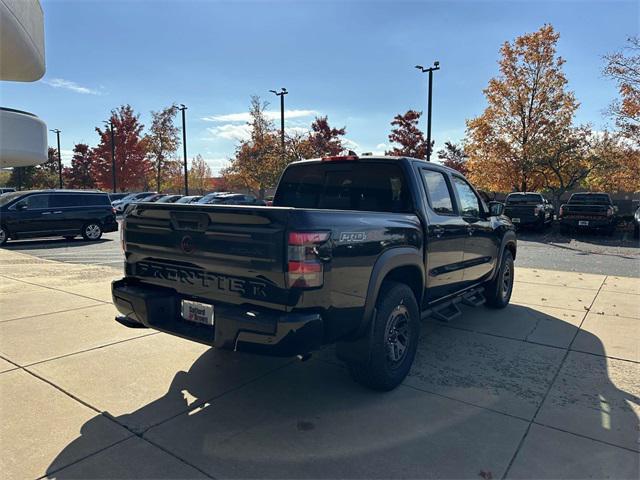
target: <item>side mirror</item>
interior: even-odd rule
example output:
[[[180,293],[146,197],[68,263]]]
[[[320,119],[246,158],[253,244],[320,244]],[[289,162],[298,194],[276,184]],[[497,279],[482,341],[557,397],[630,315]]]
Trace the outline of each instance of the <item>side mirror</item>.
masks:
[[[490,216],[500,216],[503,214],[504,210],[504,204],[500,202],[494,201],[493,201],[489,203],[489,210]]]
[[[16,204],[16,210],[20,211],[28,209],[27,208],[27,203],[25,202],[20,202]]]

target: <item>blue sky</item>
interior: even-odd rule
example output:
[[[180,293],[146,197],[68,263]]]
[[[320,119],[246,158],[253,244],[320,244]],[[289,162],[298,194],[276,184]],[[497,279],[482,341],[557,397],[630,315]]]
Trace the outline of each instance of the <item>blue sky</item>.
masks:
[[[188,155],[201,154],[217,171],[233,153],[236,139],[243,135],[243,121],[252,93],[269,100],[276,116],[280,104],[268,90],[287,87],[288,128],[307,128],[315,114],[328,115],[331,125],[347,127],[347,137],[358,152],[385,150],[392,116],[410,109],[426,110],[426,77],[412,67],[439,60],[442,68],[434,77],[433,135],[437,149],[446,140],[458,141],[464,136],[465,120],[480,114],[485,106],[482,90],[497,71],[498,50],[502,43],[550,22],[561,34],[558,51],[566,59],[565,72],[581,106],[576,121],[590,123],[598,130],[607,124],[602,112],[616,95],[615,85],[602,77],[602,55],[622,48],[627,36],[638,34],[639,2],[634,1],[414,1],[410,2],[356,1],[260,1],[92,1],[42,0],[45,20],[47,74],[37,83],[4,82],[0,85],[1,105],[35,112],[52,128],[61,128],[63,158],[67,162],[75,142],[97,143],[94,127],[107,118],[111,109],[129,102],[147,126],[150,112],[175,102],[187,104]]]

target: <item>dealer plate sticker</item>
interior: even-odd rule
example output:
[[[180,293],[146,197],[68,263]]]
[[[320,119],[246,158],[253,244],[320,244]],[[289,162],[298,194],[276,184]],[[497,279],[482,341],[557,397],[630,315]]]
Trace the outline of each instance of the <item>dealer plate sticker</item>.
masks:
[[[214,323],[214,309],[213,305],[187,300],[182,300],[182,316],[185,320],[212,326]]]
[[[581,220],[579,222],[578,220],[578,225],[581,226],[587,226],[589,225],[589,221]]]

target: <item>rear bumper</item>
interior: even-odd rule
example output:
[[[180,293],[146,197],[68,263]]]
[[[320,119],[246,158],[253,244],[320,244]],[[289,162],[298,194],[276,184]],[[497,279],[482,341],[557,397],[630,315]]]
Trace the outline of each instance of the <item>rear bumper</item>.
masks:
[[[575,228],[596,229],[601,229],[614,227],[616,225],[616,221],[615,217],[590,218],[568,217],[560,217],[560,224],[566,226]],[[585,222],[583,221],[588,221],[588,225],[580,225],[580,222]]]
[[[544,223],[544,218],[536,216],[530,215],[525,215],[519,216],[515,214],[511,216],[507,214],[507,215],[515,226],[518,227],[539,226]]]
[[[316,313],[286,313],[263,310],[255,310],[239,306],[223,304],[215,304],[214,326],[210,326],[186,321],[181,317],[181,301],[184,297],[174,290],[125,279],[112,282],[112,296],[114,304],[120,313],[127,317],[123,324],[134,322],[151,328],[215,347],[275,356],[291,356],[308,353],[322,346],[324,329],[322,317]]]

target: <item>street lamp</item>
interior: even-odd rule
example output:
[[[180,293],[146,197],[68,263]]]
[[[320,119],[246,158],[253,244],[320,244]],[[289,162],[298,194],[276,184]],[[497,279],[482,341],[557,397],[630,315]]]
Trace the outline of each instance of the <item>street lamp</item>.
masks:
[[[416,65],[415,68],[419,69],[422,73],[429,72],[428,89],[428,104],[427,127],[427,161],[430,161],[432,147],[431,146],[431,125],[432,103],[432,93],[433,71],[440,69],[439,65],[439,61],[435,61],[433,67],[425,68],[420,65]]]
[[[58,129],[51,129],[50,131],[54,133],[56,133],[57,139],[58,160],[59,180],[59,188],[61,189],[63,188],[62,167],[61,158],[60,135],[61,131]]]
[[[186,121],[185,112],[187,108],[184,104],[180,104],[179,110],[181,111],[182,115],[182,122],[183,144],[184,170],[184,181],[185,195],[188,195],[188,172],[187,155],[186,132]]]
[[[281,141],[282,155],[283,161],[285,156],[285,142],[284,109],[284,96],[289,93],[286,88],[282,87],[279,92],[274,90],[268,90],[271,92],[280,97],[281,117]]]
[[[116,164],[115,149],[115,145],[114,128],[112,120],[107,121],[103,121],[104,124],[110,127],[111,148],[112,170],[113,193],[116,193],[117,190],[116,185]]]

